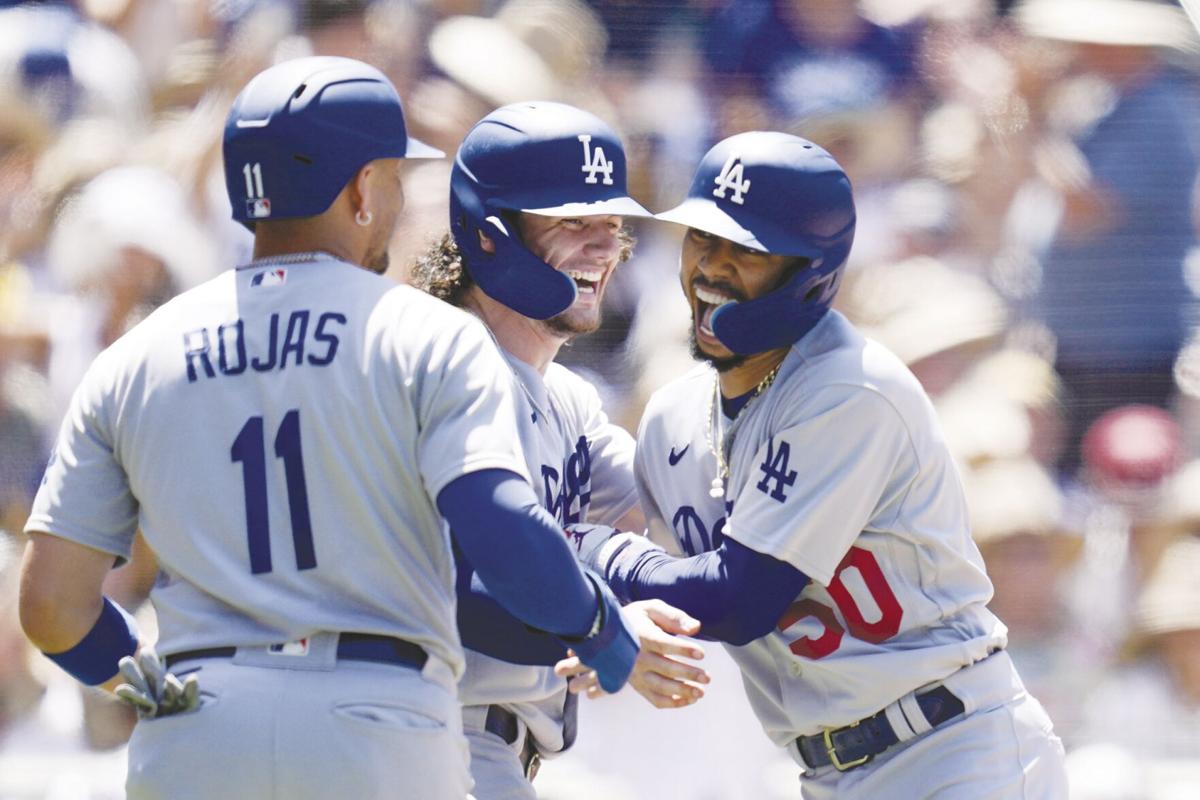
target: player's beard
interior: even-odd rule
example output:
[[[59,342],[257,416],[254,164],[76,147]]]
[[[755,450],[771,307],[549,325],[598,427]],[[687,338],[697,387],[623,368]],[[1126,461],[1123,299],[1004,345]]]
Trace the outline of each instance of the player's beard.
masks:
[[[379,256],[371,260],[365,265],[368,270],[378,275],[382,275],[386,273],[390,264],[390,256],[388,250],[385,249]]]
[[[714,356],[702,350],[696,337],[695,324],[689,328],[689,344],[692,357],[696,360],[707,362],[719,372],[726,372],[739,366],[745,362],[747,356],[740,354],[732,354],[728,356]]]
[[[580,335],[592,333],[599,329],[602,315],[599,308],[594,316],[585,316],[581,314],[573,314],[569,307],[567,310],[542,322],[551,333],[568,338],[573,338]]]

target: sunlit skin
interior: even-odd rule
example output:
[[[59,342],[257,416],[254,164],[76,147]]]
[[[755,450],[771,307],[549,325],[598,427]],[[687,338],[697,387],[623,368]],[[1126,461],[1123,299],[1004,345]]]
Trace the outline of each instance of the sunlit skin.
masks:
[[[595,331],[600,325],[603,294],[619,261],[620,247],[619,233],[624,219],[617,215],[595,215],[579,217],[553,217],[522,213],[517,218],[518,233],[527,249],[558,271],[566,273],[575,280],[578,292],[572,307],[546,321],[530,319],[487,296],[476,285],[468,297],[468,303],[485,321],[505,349],[543,372],[563,344],[575,336]],[[495,252],[494,244],[486,234],[480,233],[480,245],[487,252]]]
[[[750,392],[783,360],[790,348],[784,347],[744,356],[733,353],[718,340],[709,327],[711,311],[727,299],[742,302],[759,298],[773,291],[792,274],[797,262],[793,257],[765,253],[691,227],[684,237],[680,259],[680,280],[693,316],[692,336],[697,356],[709,361],[718,369],[721,393],[730,398]]]
[[[373,182],[370,193],[373,199],[372,224],[368,226],[370,233],[363,265],[375,274],[385,274],[389,265],[388,247],[405,204],[402,179],[405,163],[403,159],[383,159],[378,164],[379,168],[368,178]]]
[[[401,178],[405,163],[402,159],[390,158],[371,161],[357,171],[326,211],[311,217],[260,221],[255,228],[254,258],[258,259],[295,253],[322,251],[349,263],[358,264],[377,274],[385,273],[389,263],[388,246],[405,204]],[[358,219],[369,220],[366,224],[359,224]]]

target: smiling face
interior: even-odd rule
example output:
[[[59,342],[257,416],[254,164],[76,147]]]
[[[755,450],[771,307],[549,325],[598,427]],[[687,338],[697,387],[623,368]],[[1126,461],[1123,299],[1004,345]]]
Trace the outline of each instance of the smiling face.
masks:
[[[568,309],[545,322],[554,333],[570,336],[596,331],[601,321],[601,301],[608,281],[621,258],[623,217],[615,215],[598,215],[578,217],[552,217],[523,213],[518,216],[517,227],[525,247],[555,269],[568,275],[575,281],[578,293],[575,301]]]
[[[711,363],[720,371],[731,369],[742,363],[746,358],[732,352],[716,338],[711,327],[712,313],[723,304],[732,301],[742,302],[759,298],[775,290],[804,262],[794,257],[771,254],[748,248],[728,240],[691,227],[684,237],[680,261],[680,280],[692,310],[693,322],[691,333],[693,356]]]

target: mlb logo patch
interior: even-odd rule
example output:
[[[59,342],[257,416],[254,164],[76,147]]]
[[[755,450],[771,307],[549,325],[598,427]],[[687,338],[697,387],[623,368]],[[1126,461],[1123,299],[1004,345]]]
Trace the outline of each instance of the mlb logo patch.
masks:
[[[275,286],[284,284],[286,280],[287,269],[277,268],[256,273],[251,280],[251,287],[268,286]]]
[[[294,641],[278,644],[273,644],[268,646],[268,652],[275,655],[292,656],[303,656],[308,654],[309,648],[307,637]]]
[[[247,208],[247,216],[253,219],[258,219],[270,217],[271,213],[271,207],[270,200],[266,198],[255,198],[246,200]]]

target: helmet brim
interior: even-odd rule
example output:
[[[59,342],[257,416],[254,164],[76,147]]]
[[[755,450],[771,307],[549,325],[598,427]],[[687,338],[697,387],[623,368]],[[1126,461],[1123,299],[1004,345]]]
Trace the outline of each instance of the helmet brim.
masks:
[[[689,198],[676,207],[655,215],[655,219],[674,223],[697,229],[728,240],[744,247],[776,255],[815,257],[819,253],[808,243],[800,241],[764,221],[756,223],[757,233],[750,230],[716,204],[705,199]]]
[[[409,136],[406,143],[405,152],[403,158],[408,159],[423,159],[444,158],[446,154],[442,151],[427,144],[413,137]]]
[[[575,202],[546,207],[525,207],[514,209],[533,214],[552,217],[567,217],[605,215],[614,215],[634,217],[654,217],[652,213],[632,198],[625,196],[590,202]]]

